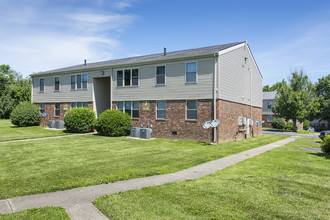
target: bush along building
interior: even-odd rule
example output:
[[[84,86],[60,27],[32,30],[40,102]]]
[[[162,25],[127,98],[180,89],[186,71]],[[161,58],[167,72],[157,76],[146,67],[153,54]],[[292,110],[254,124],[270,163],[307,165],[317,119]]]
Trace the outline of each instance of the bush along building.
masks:
[[[71,108],[80,107],[91,107],[98,115],[107,109],[117,109],[131,115],[134,127],[139,127],[142,123],[146,127],[152,125],[152,136],[158,138],[171,138],[204,141],[208,141],[208,131],[203,128],[201,124],[206,121],[217,119],[221,120],[217,130],[211,130],[211,141],[222,142],[250,137],[257,134],[257,127],[253,125],[256,120],[262,121],[262,76],[247,43],[243,42],[234,43],[172,52],[166,52],[166,47],[162,53],[93,63],[87,63],[49,71],[32,74],[32,101],[37,104],[42,112],[47,112],[46,123],[50,120],[63,120],[66,111]],[[262,133],[259,127],[258,135]]]

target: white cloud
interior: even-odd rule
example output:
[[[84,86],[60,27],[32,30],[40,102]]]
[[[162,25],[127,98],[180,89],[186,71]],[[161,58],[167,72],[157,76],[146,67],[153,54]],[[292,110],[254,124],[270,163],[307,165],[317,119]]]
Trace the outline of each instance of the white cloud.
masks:
[[[120,46],[120,34],[123,30],[127,30],[135,21],[137,17],[135,15],[122,13],[120,14],[110,11],[103,11],[102,7],[89,9],[63,6],[50,7],[47,1],[39,0],[32,3],[25,1],[14,1],[11,3],[3,3],[0,1],[0,5],[5,13],[1,16],[4,18],[0,23],[0,33],[7,33],[0,35],[0,64],[8,64],[14,69],[22,73],[26,76],[34,72],[44,71],[82,63],[85,58],[90,62],[105,60],[113,58],[114,53]]]

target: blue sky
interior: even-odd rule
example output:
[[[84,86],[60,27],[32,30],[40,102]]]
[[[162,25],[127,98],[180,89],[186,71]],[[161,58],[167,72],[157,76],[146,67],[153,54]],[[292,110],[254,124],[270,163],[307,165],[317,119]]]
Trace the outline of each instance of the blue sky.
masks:
[[[287,79],[291,71],[303,68],[314,83],[318,78],[330,74],[330,0],[285,0],[252,0],[248,1],[234,0],[230,1],[214,0],[165,0],[52,0],[0,0],[1,17],[0,22],[0,64],[8,64],[14,69],[26,75],[37,72],[83,63],[84,58],[91,62],[162,52],[162,47],[166,46],[168,51],[195,48],[220,44],[244,41],[248,42],[263,76],[264,80],[264,85]]]

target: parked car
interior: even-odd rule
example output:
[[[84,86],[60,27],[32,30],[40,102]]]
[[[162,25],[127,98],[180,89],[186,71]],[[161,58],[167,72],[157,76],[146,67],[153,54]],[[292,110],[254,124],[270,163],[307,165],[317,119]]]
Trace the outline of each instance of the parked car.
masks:
[[[330,130],[326,131],[322,131],[319,136],[319,139],[320,137],[323,141],[325,137],[329,135],[330,135]]]

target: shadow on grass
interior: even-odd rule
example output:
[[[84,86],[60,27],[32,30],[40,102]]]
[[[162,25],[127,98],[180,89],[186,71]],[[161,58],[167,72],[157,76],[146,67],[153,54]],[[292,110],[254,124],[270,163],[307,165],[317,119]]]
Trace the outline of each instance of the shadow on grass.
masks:
[[[321,157],[325,157],[326,159],[330,159],[330,154],[322,153],[324,152],[320,153],[321,152],[317,153],[309,153],[309,154]]]

